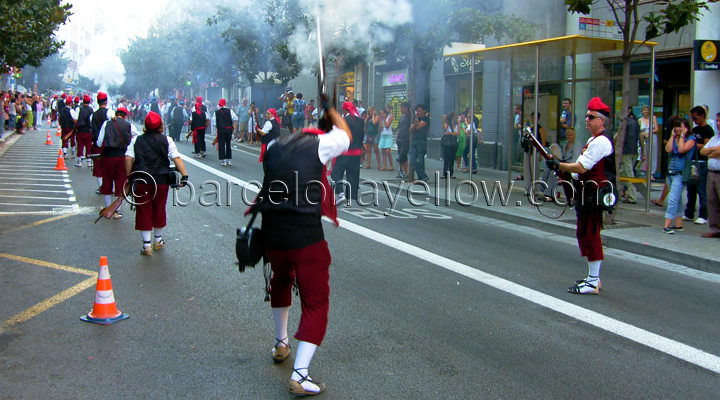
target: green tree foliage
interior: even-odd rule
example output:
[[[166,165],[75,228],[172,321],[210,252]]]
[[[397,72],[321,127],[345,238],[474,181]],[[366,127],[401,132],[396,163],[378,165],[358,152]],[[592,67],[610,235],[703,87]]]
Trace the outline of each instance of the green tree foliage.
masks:
[[[42,63],[39,67],[27,67],[23,69],[23,73],[21,78],[17,80],[17,83],[27,88],[33,88],[34,84],[35,74],[37,74],[37,88],[39,92],[54,91],[58,91],[63,89],[64,85],[62,78],[70,61],[56,53],[44,59]]]
[[[703,11],[708,9],[707,4],[718,0],[701,1],[693,0],[663,0],[654,2],[653,11],[648,7],[641,7],[645,2],[641,0],[629,0],[622,2],[611,0],[604,0],[613,14],[616,22],[623,36],[622,60],[623,64],[622,105],[621,110],[626,110],[630,105],[630,62],[633,55],[641,46],[635,44],[639,30],[645,25],[645,33],[643,41],[648,41],[663,35],[677,32],[684,27],[699,20]],[[564,4],[570,13],[589,14],[596,1],[590,0],[564,0]],[[616,136],[615,147],[616,153],[622,154],[622,147],[624,139],[626,114],[620,113],[620,129]],[[615,161],[619,164],[620,160],[618,156]]]
[[[62,0],[0,0],[0,72],[6,73],[10,66],[19,67],[31,66],[38,67],[46,57],[57,53],[64,43],[55,39],[54,33],[60,25],[64,24],[70,15],[71,4],[61,4]]]

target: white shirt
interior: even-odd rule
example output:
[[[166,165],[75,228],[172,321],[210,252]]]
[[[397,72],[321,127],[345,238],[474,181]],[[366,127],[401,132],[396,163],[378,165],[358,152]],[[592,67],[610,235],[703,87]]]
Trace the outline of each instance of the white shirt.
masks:
[[[579,155],[577,160],[586,170],[590,170],[598,162],[605,157],[613,153],[613,146],[609,139],[605,135],[601,134],[597,136],[588,138],[587,147],[583,153]],[[578,179],[578,173],[573,173],[573,178],[577,180]]]
[[[720,171],[720,157],[712,158],[708,157],[708,170],[716,171]],[[705,145],[704,147],[709,149],[710,148],[716,147],[720,146],[720,135],[714,135]]]
[[[99,132],[98,138],[96,142],[96,146],[98,147],[102,147],[102,144],[104,140],[105,132],[106,127],[108,122],[112,122],[110,118],[114,116],[114,114],[109,109],[108,114],[108,120],[105,121],[102,126]],[[133,139],[140,134],[140,133],[132,123],[131,124],[131,134],[133,138]]]
[[[231,117],[232,121],[238,121],[238,117],[233,110],[228,108],[229,107],[221,107],[221,109],[228,109],[231,113]]]
[[[334,126],[330,132],[318,136],[319,141],[318,148],[318,157],[321,163],[324,164],[328,161],[339,156],[349,148],[350,143],[350,139],[348,135],[345,131]],[[275,142],[275,139],[266,145],[268,150]]]
[[[270,120],[266,120],[261,130],[264,134],[268,134],[272,128],[272,124],[271,121],[275,119],[274,118]]]
[[[173,139],[171,137],[162,135],[167,139],[168,143],[168,159],[172,159],[180,157],[180,154]],[[138,136],[134,136],[132,139],[130,144],[127,148],[125,155],[134,159],[135,159],[134,145]]]

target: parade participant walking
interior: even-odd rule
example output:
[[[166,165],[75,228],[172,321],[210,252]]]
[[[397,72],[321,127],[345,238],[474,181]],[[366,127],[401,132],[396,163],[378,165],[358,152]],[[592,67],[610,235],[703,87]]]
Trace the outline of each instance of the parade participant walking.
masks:
[[[143,243],[141,254],[148,256],[152,255],[153,250],[161,250],[165,244],[162,236],[166,223],[166,206],[169,188],[170,159],[182,176],[180,183],[181,187],[187,184],[188,178],[186,170],[173,139],[163,134],[163,125],[161,116],[154,112],[149,112],[145,119],[143,130],[144,134],[134,137],[129,145],[125,154],[125,175],[140,178],[150,176],[154,179],[154,184],[143,183],[139,181],[133,183],[136,207],[135,229],[141,232]]]
[[[297,352],[289,384],[289,392],[298,395],[315,395],[323,392],[326,387],[324,383],[311,379],[308,369],[317,348],[322,344],[327,328],[329,304],[329,267],[332,259],[324,236],[321,216],[326,215],[337,223],[336,210],[329,192],[325,172],[325,163],[347,150],[353,138],[345,121],[333,108],[327,111],[333,129],[325,134],[313,135],[322,132],[311,128],[293,135],[280,138],[270,143],[263,161],[264,177],[263,187],[267,187],[270,193],[282,193],[282,198],[289,196],[293,201],[284,201],[280,198],[259,202],[254,205],[262,214],[261,236],[272,271],[270,286],[270,298],[275,328],[275,343],[272,354],[274,363],[281,363],[290,356],[290,348],[287,330],[289,311],[292,299],[292,287],[295,282],[299,289],[301,305],[301,318],[295,337],[298,341]]]
[[[226,106],[226,99],[220,99],[218,103],[219,109],[215,111],[215,117],[217,134],[213,144],[218,144],[218,156],[220,161],[220,165],[227,166],[231,165],[232,152],[231,147],[231,141],[233,137],[233,133],[237,127],[238,117],[231,109]]]
[[[344,152],[337,158],[333,167],[331,176],[337,196],[337,205],[346,199],[349,206],[351,200],[356,201],[358,196],[361,156],[364,138],[364,122],[359,116],[355,107],[352,102],[346,101],[342,106],[344,113],[344,117],[352,135],[352,140],[348,150]]]
[[[114,117],[113,111],[107,109],[107,94],[103,92],[98,92],[97,96],[98,108],[93,114],[91,118],[91,125],[92,139],[91,154],[96,155],[100,155],[102,151],[101,147],[97,145],[100,131],[106,121],[110,118]],[[103,175],[102,166],[102,158],[98,157],[95,157],[92,163],[93,169],[92,175],[97,178],[98,184],[98,189],[96,190],[96,194],[101,194],[102,179]]]
[[[91,151],[92,141],[91,119],[93,114],[93,109],[89,106],[91,99],[89,95],[85,94],[83,97],[83,105],[78,109],[77,126],[77,139],[78,159],[75,165],[77,167],[82,167],[83,160],[87,159],[88,167],[90,164],[89,156]]]
[[[601,263],[604,257],[600,232],[602,228],[603,209],[598,204],[598,197],[599,188],[608,185],[607,174],[614,175],[615,162],[612,143],[605,134],[605,125],[609,119],[610,108],[598,97],[593,97],[587,105],[586,126],[591,135],[576,161],[571,163],[560,162],[557,158],[552,158],[546,162],[550,169],[572,173],[573,179],[578,180],[586,190],[579,189],[578,193],[582,193],[582,198],[575,199],[577,219],[576,233],[581,255],[588,259],[588,273],[587,277],[578,281],[567,289],[570,294],[598,294],[601,287],[600,274]],[[587,198],[586,194],[597,195],[592,200]]]
[[[256,133],[260,135],[261,149],[259,160],[261,163],[267,148],[272,141],[280,137],[280,130],[282,126],[277,114],[277,111],[273,108],[269,108],[265,114],[265,122],[262,128],[256,128]]]
[[[114,117],[104,122],[98,135],[96,145],[101,148],[102,166],[102,183],[100,191],[104,197],[105,207],[109,206],[114,200],[111,195],[115,194],[116,199],[123,196],[123,189],[127,175],[125,169],[125,153],[129,144],[134,137],[140,134],[131,123],[126,119],[130,112],[124,107],[119,107],[116,111]],[[118,209],[112,217],[118,219],[123,216],[122,212]]]
[[[169,134],[176,142],[180,140],[180,134],[183,127],[184,121],[184,108],[180,105],[176,104],[173,99],[169,106],[168,116],[169,126],[168,128]]]
[[[191,125],[190,127],[191,131],[188,135],[192,134],[192,142],[194,145],[194,150],[195,158],[204,158],[206,154],[205,132],[210,123],[210,121],[206,114],[203,110],[203,106],[201,102],[196,102],[194,106],[195,109],[191,116]]]
[[[65,106],[60,109],[59,114],[59,121],[61,128],[62,149],[65,160],[68,158],[68,149],[70,146],[71,156],[73,159],[75,155],[75,126],[78,118],[77,111],[71,108],[72,101],[72,97],[67,96],[65,100]]]

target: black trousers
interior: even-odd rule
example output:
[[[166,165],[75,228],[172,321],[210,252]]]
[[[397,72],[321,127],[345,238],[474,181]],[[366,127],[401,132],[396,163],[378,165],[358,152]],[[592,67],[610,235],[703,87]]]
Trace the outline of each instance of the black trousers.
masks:
[[[206,152],[205,134],[205,130],[203,129],[197,131],[197,141],[194,146],[196,155],[197,154]]]
[[[458,147],[458,143],[453,145],[448,145],[442,146],[443,156],[443,176],[448,176],[446,175],[454,176],[454,164],[456,160],[456,155]]]
[[[335,187],[334,189],[336,194],[343,192],[345,192],[346,198],[356,200],[358,195],[360,168],[360,156],[351,156],[346,155],[338,157],[332,170],[331,178]],[[349,188],[347,183],[337,183],[344,178],[349,184]]]
[[[231,127],[218,128],[218,144],[219,158],[220,160],[231,159],[232,157],[231,145],[232,135],[232,131],[233,131]]]

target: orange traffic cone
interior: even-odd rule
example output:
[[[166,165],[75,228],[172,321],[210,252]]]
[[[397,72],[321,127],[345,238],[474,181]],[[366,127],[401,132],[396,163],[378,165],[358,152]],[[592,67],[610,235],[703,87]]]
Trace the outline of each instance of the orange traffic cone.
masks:
[[[61,132],[61,128],[58,122],[57,132],[56,136],[62,136]]]
[[[53,170],[60,171],[66,171],[68,170],[65,164],[62,149],[60,149],[56,166]]]
[[[95,298],[93,308],[87,315],[80,317],[82,321],[95,323],[103,325],[107,325],[129,318],[129,315],[125,314],[118,310],[115,302],[109,270],[106,256],[101,256],[100,261],[100,266],[96,288]]]
[[[47,135],[45,145],[52,145],[53,143],[51,139],[50,131],[49,129]]]

